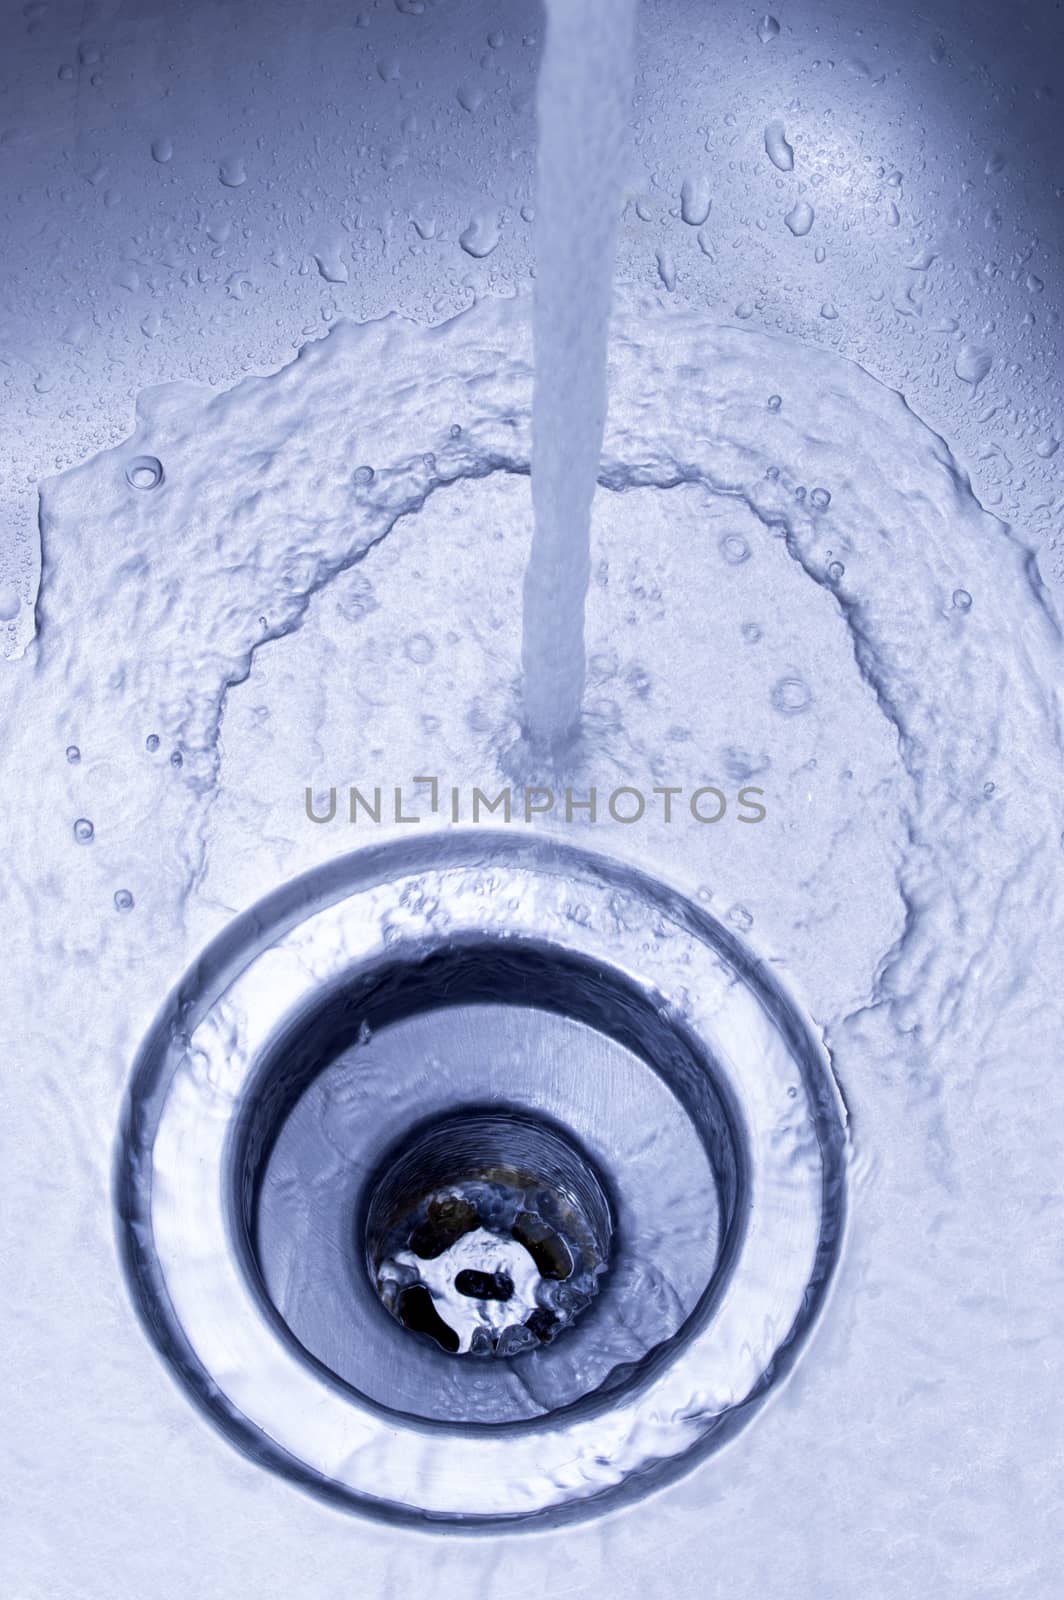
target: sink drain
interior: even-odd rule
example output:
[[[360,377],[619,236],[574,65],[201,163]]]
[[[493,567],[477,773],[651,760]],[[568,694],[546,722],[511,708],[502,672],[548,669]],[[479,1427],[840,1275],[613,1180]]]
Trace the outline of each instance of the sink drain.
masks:
[[[590,1514],[621,1494],[640,1494],[730,1437],[790,1366],[822,1303],[840,1243],[844,1214],[845,1116],[823,1052],[787,997],[728,931],[669,889],[623,866],[540,838],[452,834],[362,851],[294,881],[235,922],[202,956],[158,1017],[134,1068],[118,1152],[115,1199],[129,1280],[145,1326],[196,1402],[255,1460],[347,1505],[386,1516],[479,1525]]]
[[[427,1335],[450,1353],[511,1357],[556,1338],[592,1300],[608,1261],[612,1228],[607,1198],[591,1164],[564,1136],[527,1116],[466,1112],[431,1124],[385,1161],[383,1174],[373,1188],[365,1228],[368,1269],[382,1302],[404,1327]]]

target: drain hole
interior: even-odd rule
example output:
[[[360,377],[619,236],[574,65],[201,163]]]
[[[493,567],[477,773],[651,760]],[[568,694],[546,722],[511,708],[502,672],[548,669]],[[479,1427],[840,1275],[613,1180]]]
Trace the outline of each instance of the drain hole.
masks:
[[[455,1354],[509,1358],[554,1340],[594,1298],[609,1260],[612,1224],[606,1196],[588,1158],[559,1130],[526,1113],[461,1112],[415,1134],[386,1160],[371,1193],[364,1229],[364,1248],[371,1282],[385,1307],[409,1331],[430,1336],[442,1349]]]
[[[519,1214],[512,1230],[512,1235],[529,1253],[542,1277],[549,1280],[564,1280],[570,1276],[574,1266],[573,1259],[562,1237],[538,1216],[526,1211]]]
[[[454,1280],[454,1286],[458,1293],[471,1298],[482,1300],[508,1301],[514,1293],[514,1283],[504,1272],[499,1271],[492,1273],[471,1269],[464,1269],[458,1272]]]
[[[475,1206],[455,1195],[428,1202],[426,1220],[414,1228],[410,1237],[410,1247],[417,1256],[428,1259],[436,1257],[452,1246],[465,1234],[478,1226],[478,1215]]]
[[[458,1336],[442,1319],[436,1310],[431,1294],[423,1285],[416,1284],[401,1291],[397,1303],[398,1316],[404,1327],[414,1332],[428,1334],[444,1349],[451,1353],[457,1353],[459,1345]]]

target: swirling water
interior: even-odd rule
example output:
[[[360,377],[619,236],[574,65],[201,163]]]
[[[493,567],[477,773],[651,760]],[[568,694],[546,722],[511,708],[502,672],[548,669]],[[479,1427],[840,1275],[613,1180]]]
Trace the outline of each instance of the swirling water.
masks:
[[[928,1566],[960,1593],[986,1550],[1011,1551],[1032,1592],[1051,1592],[1038,1554],[1052,1459],[1053,1372],[1041,1353],[1057,1322],[1061,1269],[1045,1240],[1059,1229],[1058,978],[1046,957],[1062,932],[1060,632],[1028,548],[976,502],[948,447],[869,374],[822,351],[627,302],[618,316],[588,606],[588,753],[573,782],[602,789],[758,785],[768,814],[756,827],[665,818],[659,803],[638,823],[545,816],[540,824],[630,859],[704,900],[785,976],[824,1035],[853,1116],[853,1233],[831,1307],[795,1379],[743,1439],[655,1501],[653,1540],[638,1510],[537,1543],[535,1561],[577,1590],[638,1594],[664,1575],[693,1588],[711,1535],[715,1576],[733,1595],[763,1595],[785,1563],[797,1592],[846,1593],[872,1580],[871,1515],[912,1533],[894,1551],[896,1593]],[[256,1503],[270,1525],[268,1585],[330,1585],[351,1558],[351,1527],[235,1461],[164,1382],[116,1281],[108,1217],[108,1149],[132,1052],[161,997],[207,937],[268,887],[384,829],[306,820],[304,788],[409,784],[415,773],[497,788],[520,728],[518,599],[529,543],[529,328],[523,301],[490,302],[435,330],[388,322],[340,327],[281,372],[222,394],[179,388],[145,394],[131,440],[42,488],[45,575],[36,644],[13,678],[3,730],[13,780],[4,922],[12,933],[6,1037],[11,1210],[3,1292],[27,1308],[9,1424],[18,1458],[50,1462],[30,1491],[50,1500],[55,1533],[95,1515],[107,1541],[108,1507],[153,1462],[147,1501],[221,1526]],[[440,1594],[504,1593],[506,1559],[531,1559],[507,1544],[463,1548],[437,1566]],[[359,1562],[397,1590],[424,1571],[425,1547],[359,1528]],[[218,1541],[218,1585],[232,1589],[267,1559]],[[174,1583],[196,1588],[193,1556],[174,1548]],[[147,456],[162,468],[152,488],[128,475]],[[151,1560],[134,1542],[127,1552],[131,1584]],[[102,1470],[94,1452],[104,1417],[111,1449]]]

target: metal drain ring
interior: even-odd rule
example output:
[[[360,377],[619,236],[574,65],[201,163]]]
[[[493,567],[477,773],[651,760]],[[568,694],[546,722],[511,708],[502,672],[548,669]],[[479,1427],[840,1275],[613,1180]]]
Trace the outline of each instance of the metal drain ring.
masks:
[[[624,1494],[642,1494],[730,1437],[788,1369],[823,1302],[841,1243],[845,1210],[845,1113],[824,1052],[786,995],[730,933],[684,898],[638,871],[541,837],[477,833],[428,836],[358,852],[294,880],[239,918],[204,952],[163,1008],[136,1060],[118,1147],[115,1183],[120,1242],[134,1297],[147,1330],[198,1404],[253,1459],[340,1503],[387,1517],[475,1527],[589,1515]],[[234,1173],[234,1151],[247,1158],[249,1086],[280,1035],[342,984],[406,951],[458,947],[465,941],[530,943],[639,989],[649,1014],[694,1040],[715,1100],[728,1108],[721,1163],[732,1164],[730,1215],[713,1279],[682,1329],[634,1372],[561,1411],[517,1424],[453,1426],[403,1416],[345,1386],[298,1345],[261,1294],[240,1214],[244,1168]],[[701,1091],[690,1082],[673,1086],[681,1098]]]

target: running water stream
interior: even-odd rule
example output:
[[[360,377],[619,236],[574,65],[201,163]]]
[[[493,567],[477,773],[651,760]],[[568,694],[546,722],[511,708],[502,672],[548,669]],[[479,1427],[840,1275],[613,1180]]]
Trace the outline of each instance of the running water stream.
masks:
[[[547,34],[539,79],[534,324],[534,368],[532,487],[535,527],[524,587],[523,668],[526,734],[535,749],[556,750],[571,737],[578,723],[585,679],[584,611],[590,564],[590,519],[607,409],[606,359],[615,238],[620,207],[625,129],[631,99],[632,39],[637,0],[547,0]]]

